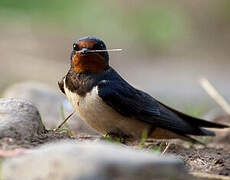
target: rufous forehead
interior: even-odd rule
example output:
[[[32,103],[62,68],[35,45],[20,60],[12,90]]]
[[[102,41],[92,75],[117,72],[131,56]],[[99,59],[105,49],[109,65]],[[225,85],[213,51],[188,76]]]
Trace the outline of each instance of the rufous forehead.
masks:
[[[77,43],[77,44],[80,49],[85,48],[87,48],[92,49],[95,44],[97,44],[97,42],[93,40],[83,40],[78,42]]]

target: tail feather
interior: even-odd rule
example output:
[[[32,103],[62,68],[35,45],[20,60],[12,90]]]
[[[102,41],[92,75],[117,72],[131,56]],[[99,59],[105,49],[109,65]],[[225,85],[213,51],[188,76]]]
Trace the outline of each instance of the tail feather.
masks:
[[[193,138],[189,136],[183,135],[183,139],[186,141],[190,142],[194,144],[199,144],[205,146],[206,146],[205,143],[201,142],[200,141]]]
[[[185,133],[180,132],[182,131],[174,130],[175,133],[182,135],[187,135],[202,136],[215,136],[215,132],[205,129],[204,129],[200,127],[193,127],[193,130],[192,131]]]
[[[211,122],[201,119],[190,116],[179,112],[178,111],[177,115],[185,120],[190,122],[195,125],[196,123],[199,127],[214,128],[229,128],[229,126],[228,125],[212,122]]]
[[[229,128],[230,126],[228,125],[217,123],[211,122],[201,119],[193,117],[189,115],[185,114],[170,107],[158,101],[159,103],[179,116],[179,117],[192,124],[193,125],[197,125],[197,127],[215,128]]]
[[[201,132],[203,133],[202,136],[215,136],[215,132],[208,130],[200,128]]]
[[[194,144],[200,144],[205,146],[205,143],[202,142],[188,135],[179,133],[177,134],[181,136],[181,140],[182,139],[186,141],[190,142]],[[200,129],[202,133],[203,134],[196,134],[199,136],[215,136],[215,133],[211,131],[205,129],[201,129],[200,127]]]

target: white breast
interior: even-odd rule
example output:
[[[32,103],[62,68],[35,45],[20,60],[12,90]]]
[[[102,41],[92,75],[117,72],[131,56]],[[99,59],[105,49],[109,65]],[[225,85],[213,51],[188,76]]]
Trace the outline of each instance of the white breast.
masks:
[[[89,92],[83,97],[80,96],[75,93],[72,92],[67,88],[65,82],[64,84],[65,94],[71,103],[78,114],[85,122],[98,131],[103,134],[105,134],[111,132],[115,132],[118,130],[131,135],[135,137],[137,136],[141,136],[143,130],[148,129],[149,125],[140,121],[133,119],[125,117],[118,113],[104,102],[99,96],[98,93],[98,89],[96,85],[90,92]]]

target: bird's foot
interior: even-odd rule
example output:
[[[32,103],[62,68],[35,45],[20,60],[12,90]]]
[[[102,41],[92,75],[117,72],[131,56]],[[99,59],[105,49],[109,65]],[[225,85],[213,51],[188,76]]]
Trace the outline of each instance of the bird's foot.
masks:
[[[114,142],[116,142],[125,144],[130,137],[122,133],[118,133],[110,132],[108,133],[103,136],[103,139]]]

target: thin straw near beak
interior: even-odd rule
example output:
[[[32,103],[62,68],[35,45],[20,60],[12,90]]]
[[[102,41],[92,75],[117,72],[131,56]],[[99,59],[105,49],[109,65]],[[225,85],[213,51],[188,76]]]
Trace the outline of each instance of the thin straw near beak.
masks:
[[[106,50],[87,50],[87,54],[89,52],[109,52],[122,51],[122,49],[108,49]],[[82,51],[75,51],[78,53],[82,53]]]

